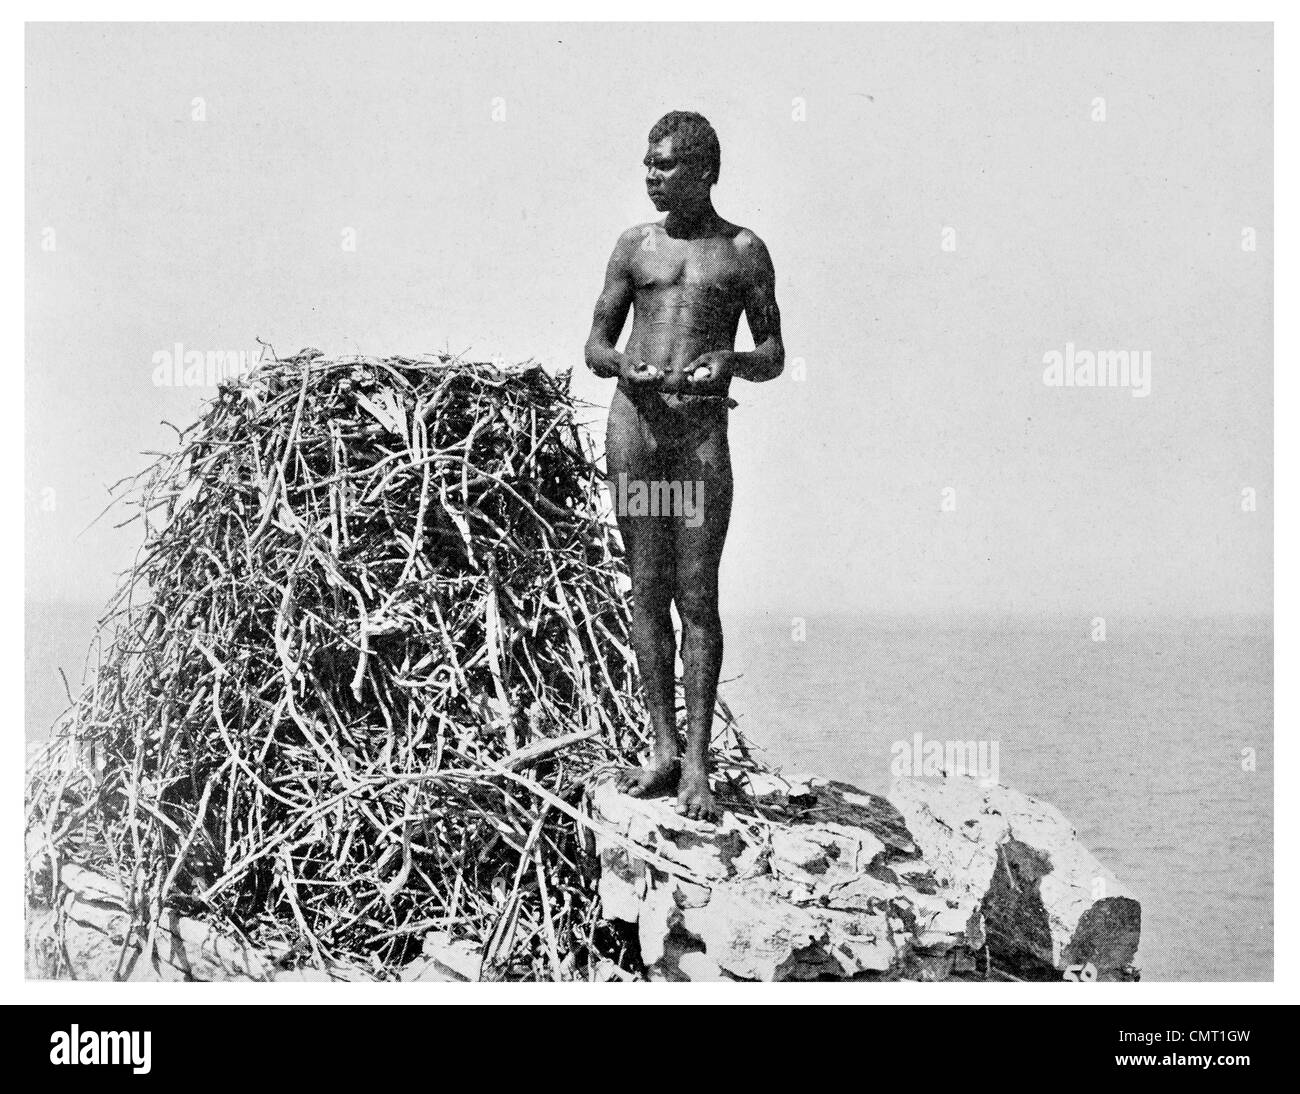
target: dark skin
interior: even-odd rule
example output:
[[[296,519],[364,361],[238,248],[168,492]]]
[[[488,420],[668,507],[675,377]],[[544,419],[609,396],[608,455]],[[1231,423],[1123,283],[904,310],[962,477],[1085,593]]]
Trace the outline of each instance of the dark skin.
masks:
[[[780,375],[784,361],[772,262],[762,241],[751,231],[721,219],[711,201],[712,172],[696,161],[678,158],[671,135],[649,146],[645,159],[647,192],[663,220],[634,227],[621,235],[610,259],[585,350],[587,365],[599,376],[619,379],[607,422],[606,463],[612,489],[623,473],[628,480],[702,482],[702,520],[688,521],[681,515],[617,515],[632,578],[633,640],[655,741],[652,763],[620,773],[618,787],[632,796],[649,797],[677,791],[679,811],[693,819],[717,819],[717,807],[708,782],[707,759],[723,652],[723,635],[718,609],[718,570],[730,516],[732,481],[725,400],[733,376],[760,383]],[[684,751],[679,747],[674,710],[675,640],[670,611],[675,603],[681,622],[688,733]],[[733,349],[740,315],[744,314],[756,349],[747,353]],[[630,309],[633,313],[633,328],[623,352],[615,348]]]

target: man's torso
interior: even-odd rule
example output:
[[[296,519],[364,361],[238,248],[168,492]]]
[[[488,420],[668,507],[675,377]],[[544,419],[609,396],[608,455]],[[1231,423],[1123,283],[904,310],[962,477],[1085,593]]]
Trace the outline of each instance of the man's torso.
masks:
[[[642,239],[631,264],[634,284],[633,325],[624,354],[635,361],[653,365],[665,373],[661,392],[725,396],[729,380],[704,387],[687,383],[687,365],[706,351],[732,349],[745,297],[745,266],[736,241],[746,230],[724,222],[717,233],[701,239],[673,239],[660,224],[648,224],[636,229]]]

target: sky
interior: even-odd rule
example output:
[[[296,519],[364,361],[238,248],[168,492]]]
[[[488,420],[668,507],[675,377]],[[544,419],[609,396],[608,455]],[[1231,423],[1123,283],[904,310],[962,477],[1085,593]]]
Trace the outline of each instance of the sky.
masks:
[[[138,543],[137,530],[99,521],[109,486],[170,445],[212,389],[157,386],[154,355],[170,348],[294,352],[413,354],[441,349],[570,369],[599,438],[613,384],[586,373],[581,355],[608,254],[621,229],[653,218],[639,167],[649,126],[670,108],[702,111],[721,136],[718,212],[763,237],[775,262],[787,357],[786,375],[763,385],[735,381],[731,434],[737,493],[722,575],[723,612],[1070,613],[1092,616],[1270,612],[1272,600],[1273,68],[1267,24],[416,25],[30,24],[26,33],[26,588],[29,602],[104,603]],[[1044,359],[1067,350],[1150,353],[1149,388],[1048,385]]]

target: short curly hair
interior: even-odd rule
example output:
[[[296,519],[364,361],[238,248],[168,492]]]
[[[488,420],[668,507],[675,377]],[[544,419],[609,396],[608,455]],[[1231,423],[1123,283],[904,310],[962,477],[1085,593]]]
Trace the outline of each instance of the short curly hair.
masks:
[[[679,158],[698,164],[702,169],[712,171],[712,181],[717,182],[720,172],[720,146],[716,132],[706,118],[696,112],[675,110],[666,114],[656,122],[649,132],[648,141],[653,144],[667,137],[674,138],[674,150]]]

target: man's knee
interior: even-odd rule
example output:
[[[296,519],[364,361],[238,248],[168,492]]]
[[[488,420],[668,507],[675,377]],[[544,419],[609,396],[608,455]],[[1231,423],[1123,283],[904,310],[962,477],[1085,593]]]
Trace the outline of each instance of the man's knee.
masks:
[[[637,617],[651,623],[671,624],[670,608],[673,599],[669,579],[656,577],[633,580],[632,593],[634,613]]]
[[[709,630],[720,629],[716,581],[702,580],[698,582],[682,582],[675,599],[684,626]]]

